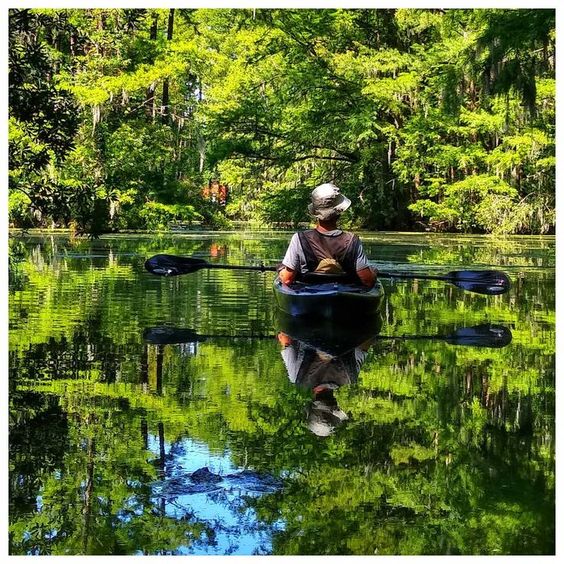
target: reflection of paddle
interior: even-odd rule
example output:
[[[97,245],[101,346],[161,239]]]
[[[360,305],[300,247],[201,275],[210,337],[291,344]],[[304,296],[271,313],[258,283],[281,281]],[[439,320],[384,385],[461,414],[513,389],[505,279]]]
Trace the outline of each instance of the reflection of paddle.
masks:
[[[429,275],[395,272],[397,273],[378,272],[378,278],[403,279],[421,279],[438,280],[449,282],[462,289],[482,294],[493,295],[505,293],[510,287],[510,281],[507,275],[503,272],[491,270],[465,270],[449,272],[445,275]],[[151,273],[163,276],[173,276],[193,273],[203,269],[250,270],[264,272],[269,271],[274,272],[278,269],[274,266],[229,265],[225,264],[210,263],[203,259],[164,254],[158,254],[146,260],[145,267]]]
[[[471,327],[462,327],[447,335],[418,335],[384,336],[377,335],[371,338],[377,340],[441,340],[453,345],[498,348],[504,347],[512,341],[512,334],[509,328],[499,325],[483,324]],[[227,339],[273,339],[275,336],[261,335],[253,336],[201,335],[190,329],[180,329],[164,326],[144,329],[143,338],[147,343],[160,345],[193,342],[200,342],[210,339],[222,338]]]
[[[408,340],[418,340],[422,339],[429,340],[437,340],[444,341],[450,344],[456,345],[482,347],[501,348],[509,344],[512,339],[512,334],[509,328],[504,326],[487,324],[483,324],[471,327],[463,327],[456,329],[453,333],[444,336],[440,335],[434,336],[430,335],[378,336],[375,339]]]
[[[257,335],[241,336],[219,335],[204,335],[196,333],[193,329],[187,328],[177,328],[165,326],[146,328],[143,333],[143,338],[146,343],[162,345],[169,344],[176,344],[192,342],[203,342],[209,339],[235,339],[239,340],[243,339],[247,340],[264,339],[272,340],[275,336],[271,335]]]

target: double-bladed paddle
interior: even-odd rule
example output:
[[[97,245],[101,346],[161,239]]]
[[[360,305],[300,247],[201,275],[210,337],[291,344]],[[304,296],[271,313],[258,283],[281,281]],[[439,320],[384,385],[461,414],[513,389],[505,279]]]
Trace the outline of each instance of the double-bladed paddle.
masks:
[[[497,348],[501,348],[509,344],[512,339],[512,334],[510,329],[504,326],[488,324],[481,324],[476,326],[459,328],[446,335],[414,335],[386,336],[374,335],[374,340],[441,340],[453,345]],[[171,344],[177,344],[189,342],[201,342],[211,339],[223,338],[228,339],[273,339],[275,336],[263,335],[236,336],[222,335],[202,335],[189,328],[175,328],[167,326],[146,328],[142,336],[147,343],[160,345]]]
[[[464,290],[487,295],[497,295],[507,292],[510,287],[510,281],[507,275],[501,271],[489,270],[462,270],[458,271],[452,271],[444,275],[426,275],[422,274],[378,272],[378,278],[399,279],[420,279],[439,280],[451,283]],[[277,268],[273,266],[228,265],[224,264],[210,263],[203,259],[165,254],[158,254],[146,260],[145,267],[152,274],[164,276],[173,276],[192,273],[204,269],[250,270],[264,272],[276,272]]]

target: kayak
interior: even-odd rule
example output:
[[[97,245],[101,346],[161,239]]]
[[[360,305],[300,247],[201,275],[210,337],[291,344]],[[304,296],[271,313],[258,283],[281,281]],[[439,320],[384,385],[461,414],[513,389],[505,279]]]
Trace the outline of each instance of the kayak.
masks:
[[[310,317],[320,319],[354,319],[370,317],[376,315],[383,301],[384,293],[383,287],[378,280],[372,289],[352,283],[332,282],[310,283],[295,282],[290,285],[284,285],[277,276],[274,282],[274,291],[278,308],[289,315],[297,317]]]

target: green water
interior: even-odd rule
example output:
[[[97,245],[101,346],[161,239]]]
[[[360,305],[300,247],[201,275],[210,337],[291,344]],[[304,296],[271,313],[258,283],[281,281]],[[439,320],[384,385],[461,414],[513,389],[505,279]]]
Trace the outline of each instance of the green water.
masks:
[[[235,264],[275,264],[282,256],[291,233],[196,233],[158,238],[151,236],[114,236],[90,242],[57,235],[12,236],[9,304],[10,496],[10,554],[392,554],[553,554],[555,546],[555,416],[555,238],[545,237],[490,239],[485,237],[379,234],[362,234],[369,259],[382,270],[437,273],[466,268],[501,268],[513,281],[512,291],[499,297],[467,293],[446,282],[424,281],[383,282],[387,293],[378,337],[361,345],[352,329],[335,344],[353,343],[341,357],[329,346],[321,353],[307,344],[312,328],[288,327],[277,316],[272,297],[272,273],[217,270],[164,279],[144,272],[144,259],[159,252],[199,256],[211,261]],[[385,337],[445,336],[484,323],[510,330],[513,340],[504,347],[478,347],[442,339],[394,339]],[[288,354],[314,356],[328,370],[296,377]],[[337,383],[317,396],[312,389],[322,380]],[[174,343],[162,344],[163,326]]]

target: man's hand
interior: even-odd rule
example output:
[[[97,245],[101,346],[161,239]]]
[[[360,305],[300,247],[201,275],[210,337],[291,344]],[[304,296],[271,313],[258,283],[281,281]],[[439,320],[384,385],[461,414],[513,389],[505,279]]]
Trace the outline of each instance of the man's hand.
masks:
[[[279,332],[277,336],[277,338],[280,344],[284,347],[286,347],[292,344],[293,340],[290,336],[283,332]]]
[[[295,280],[296,276],[296,271],[285,267],[279,271],[278,275],[280,279],[283,284],[288,285],[292,283]]]
[[[363,285],[370,287],[370,288],[374,286],[377,278],[377,270],[370,267],[368,267],[356,272]]]

